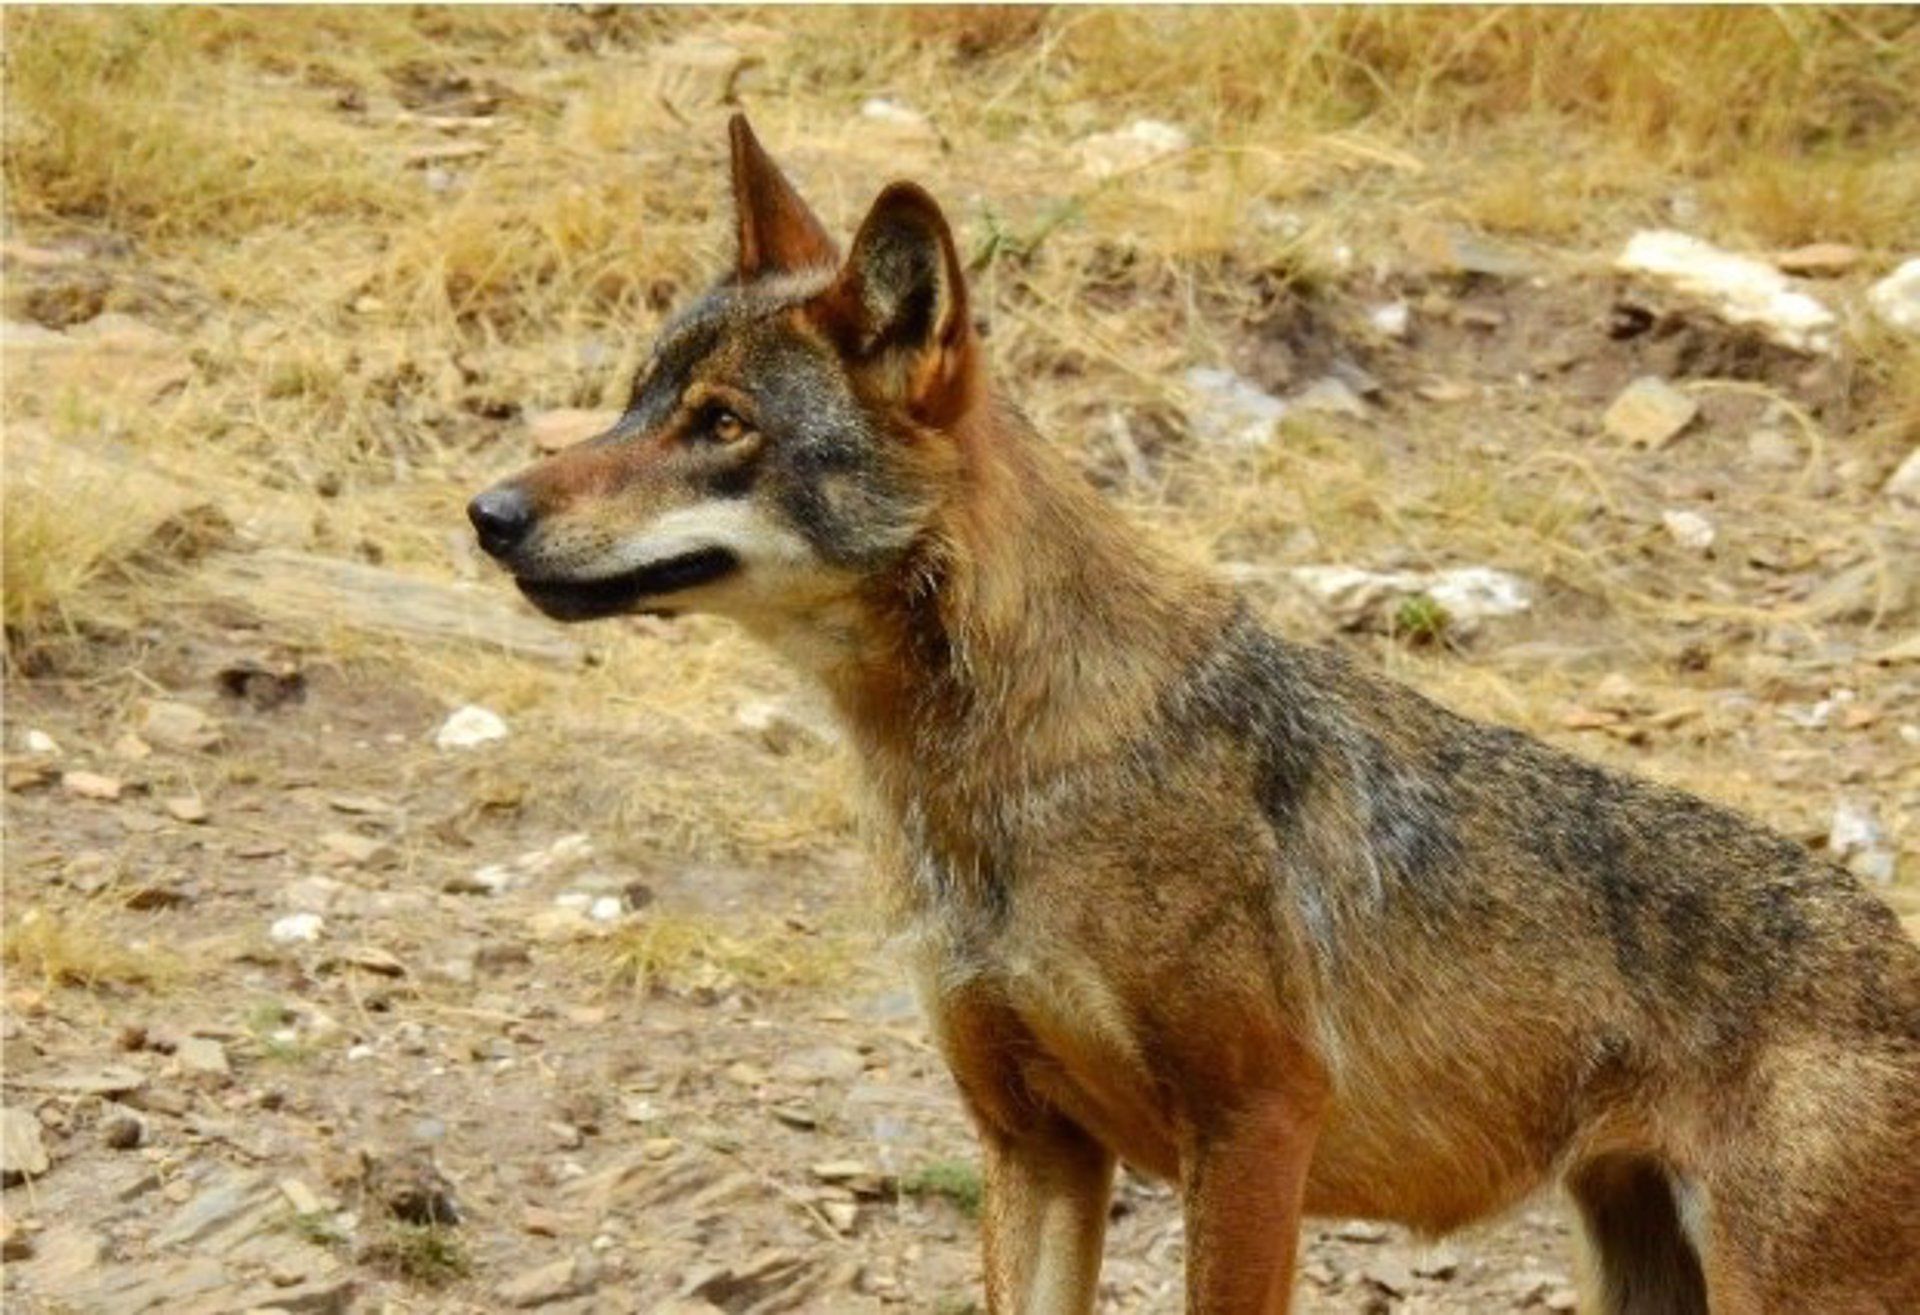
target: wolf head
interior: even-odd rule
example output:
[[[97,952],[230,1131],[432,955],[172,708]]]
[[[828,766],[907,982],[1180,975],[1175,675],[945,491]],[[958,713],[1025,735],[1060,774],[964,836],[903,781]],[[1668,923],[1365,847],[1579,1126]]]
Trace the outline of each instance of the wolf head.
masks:
[[[760,145],[743,116],[729,125],[738,253],[732,271],[662,328],[619,421],[606,432],[479,493],[467,509],[481,543],[546,615],[570,622],[632,612],[710,611],[777,628],[857,593],[902,563],[926,529],[959,458],[953,436],[984,390],[961,264],[948,225],[932,198],[911,183],[894,183],[875,200],[845,256]]]

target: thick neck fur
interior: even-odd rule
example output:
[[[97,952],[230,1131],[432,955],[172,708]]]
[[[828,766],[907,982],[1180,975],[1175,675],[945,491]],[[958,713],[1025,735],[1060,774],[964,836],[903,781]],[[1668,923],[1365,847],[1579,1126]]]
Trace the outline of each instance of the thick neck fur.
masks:
[[[827,681],[885,803],[900,817],[913,817],[944,849],[973,850],[1020,811],[1020,800],[1088,761],[1140,738],[1166,689],[1217,634],[1230,605],[1226,592],[1198,571],[1157,550],[1009,408],[987,403],[941,440],[955,444],[949,494],[912,560],[866,599],[868,642]]]

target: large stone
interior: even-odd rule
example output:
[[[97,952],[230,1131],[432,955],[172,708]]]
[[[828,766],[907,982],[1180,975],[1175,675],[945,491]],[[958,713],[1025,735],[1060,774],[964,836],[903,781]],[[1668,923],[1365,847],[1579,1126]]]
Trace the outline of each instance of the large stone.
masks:
[[[1616,268],[1643,276],[1700,303],[1725,322],[1750,327],[1780,345],[1803,352],[1826,353],[1833,351],[1836,317],[1821,301],[1795,288],[1790,279],[1766,261],[1725,251],[1697,238],[1673,231],[1655,230],[1636,233],[1616,262]]]
[[[1467,567],[1428,572],[1412,571],[1378,572],[1355,567],[1312,565],[1293,568],[1289,574],[1294,583],[1310,594],[1346,629],[1381,628],[1390,625],[1400,604],[1423,595],[1444,610],[1449,625],[1470,629],[1484,620],[1521,614],[1533,606],[1531,586],[1516,576],[1487,567]]]
[[[492,648],[571,666],[584,662],[585,653],[578,643],[558,635],[554,626],[531,616],[497,587],[446,583],[386,568],[283,549],[264,549],[248,553],[223,553],[209,560],[195,578],[212,594],[247,611],[294,624],[312,624],[318,617],[346,629],[414,641]]]

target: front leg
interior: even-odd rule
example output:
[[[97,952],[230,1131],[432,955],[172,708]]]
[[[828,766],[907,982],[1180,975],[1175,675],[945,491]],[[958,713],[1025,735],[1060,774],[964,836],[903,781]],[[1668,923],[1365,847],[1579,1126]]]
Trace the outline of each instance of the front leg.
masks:
[[[1085,1315],[1093,1310],[1115,1158],[1090,1136],[1063,1118],[1048,1114],[1015,1134],[988,1127],[981,1130],[985,1157],[983,1232],[989,1315]]]
[[[1316,1102],[1263,1094],[1214,1119],[1193,1134],[1181,1167],[1187,1246],[1187,1308],[1191,1315],[1285,1315],[1290,1308],[1302,1199],[1321,1114]]]

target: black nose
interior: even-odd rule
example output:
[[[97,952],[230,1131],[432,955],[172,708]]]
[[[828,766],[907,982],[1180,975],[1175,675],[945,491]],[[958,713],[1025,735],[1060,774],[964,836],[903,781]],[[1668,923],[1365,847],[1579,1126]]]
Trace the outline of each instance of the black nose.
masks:
[[[481,545],[488,553],[497,557],[506,555],[524,539],[533,525],[534,516],[531,502],[525,492],[517,486],[509,484],[489,489],[476,496],[468,505],[468,515],[476,531]]]

